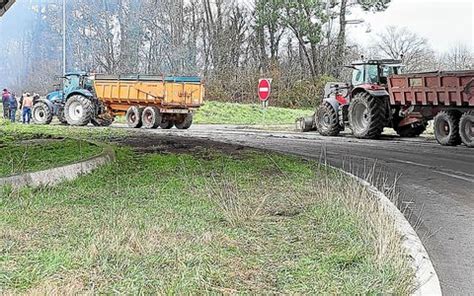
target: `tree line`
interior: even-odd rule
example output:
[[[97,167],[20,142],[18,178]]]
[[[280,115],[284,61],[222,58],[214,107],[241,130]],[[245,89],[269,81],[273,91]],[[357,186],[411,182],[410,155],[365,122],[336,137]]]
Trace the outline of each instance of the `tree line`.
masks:
[[[391,0],[202,0],[196,1],[170,0],[77,0],[67,2],[67,69],[113,74],[126,73],[189,75],[200,75],[205,79],[208,99],[237,102],[255,102],[256,82],[262,76],[272,77],[274,83],[273,104],[291,107],[304,107],[316,105],[327,80],[347,80],[347,74],[342,66],[359,57],[361,53],[371,52],[373,56],[405,57],[409,70],[423,70],[441,65],[440,60],[430,49],[425,39],[397,28],[388,28],[387,32],[379,36],[375,44],[367,48],[348,41],[347,28],[351,11],[361,9],[375,13],[386,10]],[[14,51],[4,46],[0,51],[6,59],[0,63],[1,72],[12,74],[7,82],[16,88],[33,90],[44,93],[50,90],[61,70],[62,36],[61,1],[39,1],[25,0],[17,2],[27,16],[19,33],[4,41],[13,44]],[[472,66],[472,53],[468,51],[460,54],[469,61],[457,61],[460,68]]]

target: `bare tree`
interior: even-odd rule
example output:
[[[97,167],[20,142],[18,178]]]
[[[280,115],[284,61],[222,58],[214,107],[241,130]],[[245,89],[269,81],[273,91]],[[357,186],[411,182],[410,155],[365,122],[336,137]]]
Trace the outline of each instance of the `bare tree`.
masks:
[[[449,51],[441,56],[441,60],[440,63],[443,70],[463,70],[474,69],[474,52],[468,47],[462,44],[458,44],[452,47],[451,47]]]
[[[413,71],[430,70],[429,68],[433,66],[434,54],[428,43],[427,39],[420,36],[415,33],[410,31],[406,28],[402,28],[391,26],[386,28],[385,32],[379,34],[372,51],[381,57],[396,59],[401,59],[406,66],[406,71]]]

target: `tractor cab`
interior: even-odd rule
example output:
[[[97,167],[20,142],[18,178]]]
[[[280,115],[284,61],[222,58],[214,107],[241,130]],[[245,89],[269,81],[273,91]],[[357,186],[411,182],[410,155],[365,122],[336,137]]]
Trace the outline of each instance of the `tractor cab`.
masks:
[[[64,83],[63,90],[66,95],[76,90],[80,90],[84,89],[87,90],[92,91],[93,87],[93,82],[89,75],[85,72],[76,72],[72,73],[68,73],[63,77],[64,81]]]
[[[72,72],[57,78],[62,78],[59,84],[54,85],[55,90],[51,92],[46,96],[49,101],[55,102],[59,101],[63,102],[70,94],[76,91],[85,90],[92,92],[93,88],[93,81],[90,76],[90,75],[85,72]]]
[[[359,61],[352,63],[349,67],[353,69],[352,78],[352,85],[357,86],[366,84],[375,85],[386,86],[388,83],[388,77],[391,75],[400,74],[403,66],[400,60],[383,59],[385,60],[377,60]]]

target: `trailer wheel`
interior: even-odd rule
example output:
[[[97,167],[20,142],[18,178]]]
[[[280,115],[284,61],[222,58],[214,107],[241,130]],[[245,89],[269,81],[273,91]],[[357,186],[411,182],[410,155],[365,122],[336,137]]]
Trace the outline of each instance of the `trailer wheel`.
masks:
[[[413,126],[409,125],[401,127],[396,128],[396,130],[397,134],[401,137],[408,138],[412,138],[417,137],[424,133],[426,129],[427,125],[424,121],[422,124]]]
[[[171,129],[174,125],[174,123],[171,117],[169,116],[163,116],[162,121],[160,124],[160,127],[163,129]]]
[[[160,124],[162,120],[162,115],[157,107],[151,106],[144,108],[142,115],[142,118],[143,126],[148,129],[154,129],[160,126]]]
[[[193,120],[193,114],[191,113],[189,113],[185,115],[178,116],[175,121],[175,125],[177,129],[188,129],[191,127]]]
[[[65,117],[69,125],[76,126],[85,126],[90,123],[93,113],[93,105],[90,99],[86,97],[79,95],[74,95],[69,98],[66,103],[64,109]]]
[[[349,107],[348,114],[350,125],[354,135],[358,138],[371,139],[376,139],[381,135],[385,126],[386,118],[386,103],[385,98],[379,97],[374,97],[367,93],[364,92],[356,94]]]
[[[460,116],[459,112],[452,110],[442,111],[435,116],[434,123],[434,131],[435,137],[439,144],[446,146],[456,146],[461,144],[461,138],[459,132],[459,122]]]
[[[50,124],[53,118],[53,114],[52,111],[46,103],[42,102],[38,102],[33,106],[32,111],[32,119],[35,124],[42,125],[46,125]]]
[[[126,121],[129,128],[141,128],[143,124],[142,119],[142,117],[143,109],[138,107],[139,106],[132,106],[127,110],[126,117]]]
[[[474,111],[468,111],[463,114],[460,120],[460,136],[462,140],[463,143],[468,147],[473,148],[474,146]]]
[[[337,112],[332,105],[325,101],[320,107],[317,112],[316,117],[316,123],[318,132],[323,136],[338,136],[342,129],[339,124],[339,120]]]

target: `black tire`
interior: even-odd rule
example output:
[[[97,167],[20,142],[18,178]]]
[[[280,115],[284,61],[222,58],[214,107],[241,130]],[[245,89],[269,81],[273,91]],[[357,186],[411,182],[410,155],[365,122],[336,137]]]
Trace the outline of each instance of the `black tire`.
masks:
[[[175,125],[177,129],[188,129],[191,127],[193,120],[193,114],[191,113],[187,113],[189,114],[178,116],[177,119],[175,121]]]
[[[342,127],[339,124],[339,120],[337,111],[333,107],[330,103],[324,102],[317,111],[316,116],[316,124],[318,132],[323,136],[337,136],[342,131]]]
[[[434,123],[433,124],[435,137],[439,144],[446,146],[456,146],[461,144],[461,138],[459,132],[459,127],[460,113],[456,111],[452,110],[439,112],[434,119]]]
[[[348,114],[350,126],[354,134],[357,138],[370,139],[376,139],[381,135],[385,126],[387,111],[387,103],[385,97],[373,97],[369,94],[364,92],[355,95],[349,106]]]
[[[64,108],[64,114],[68,124],[72,126],[85,126],[90,123],[93,116],[93,112],[94,108],[92,103],[90,99],[81,95],[74,95],[68,98]]]
[[[474,148],[474,111],[466,111],[462,116],[460,120],[459,129],[460,136],[462,141],[466,146],[470,148]]]
[[[160,124],[160,127],[163,129],[170,129],[174,126],[174,122],[172,118],[169,116],[163,116],[162,120]]]
[[[144,109],[142,113],[142,118],[143,126],[148,129],[155,129],[159,127],[162,121],[162,115],[157,107],[151,106],[149,106]]]
[[[143,124],[142,119],[142,117],[143,109],[136,106],[131,106],[127,111],[126,116],[126,120],[128,127],[133,128],[141,128]]]
[[[53,117],[53,113],[49,106],[46,103],[42,102],[38,102],[33,106],[32,111],[32,119],[35,124],[42,125],[49,125],[52,121]]]
[[[401,137],[407,138],[411,138],[418,137],[426,131],[427,123],[423,122],[423,123],[409,125],[401,127],[398,127],[396,130],[397,134]]]

